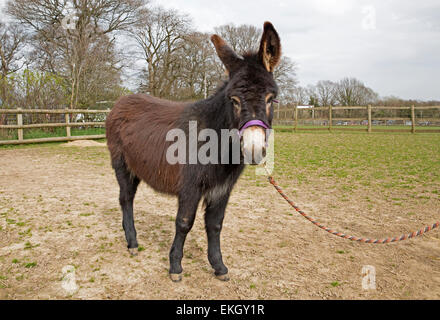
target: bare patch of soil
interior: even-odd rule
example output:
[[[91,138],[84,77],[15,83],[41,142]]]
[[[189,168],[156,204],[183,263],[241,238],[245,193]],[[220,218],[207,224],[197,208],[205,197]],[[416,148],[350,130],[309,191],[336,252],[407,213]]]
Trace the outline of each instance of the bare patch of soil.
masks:
[[[234,189],[227,211],[222,236],[223,257],[232,277],[228,283],[216,280],[207,260],[206,240],[201,209],[186,242],[183,262],[184,274],[182,283],[172,283],[168,276],[168,254],[174,232],[174,219],[177,207],[176,199],[157,193],[142,183],[135,200],[135,220],[141,251],[137,257],[131,257],[127,251],[118,201],[118,186],[111,168],[107,150],[103,148],[81,148],[85,142],[77,142],[70,148],[55,146],[0,150],[0,299],[279,299],[440,299],[440,238],[437,230],[414,240],[385,245],[360,244],[337,238],[317,228],[292,211],[264,177],[251,178],[245,174]],[[415,215],[408,215],[405,207],[397,208],[386,201],[370,187],[370,194],[365,194],[365,190],[353,190],[348,202],[331,192],[332,178],[323,177],[300,186],[285,186],[287,194],[307,212],[330,227],[360,236],[381,237],[411,231],[438,220],[439,200],[426,201],[419,207],[409,209]],[[376,272],[376,289],[362,289],[362,267],[372,265]],[[375,200],[373,207],[367,207],[362,200],[367,196]]]
[[[92,140],[75,140],[61,145],[61,146],[66,147],[96,147],[100,146],[102,147],[106,147],[106,144]]]

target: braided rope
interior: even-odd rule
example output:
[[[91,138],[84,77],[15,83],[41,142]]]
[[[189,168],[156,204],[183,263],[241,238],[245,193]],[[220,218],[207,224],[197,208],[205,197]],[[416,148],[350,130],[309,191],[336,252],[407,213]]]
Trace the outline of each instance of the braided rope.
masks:
[[[292,201],[285,195],[281,188],[276,182],[270,174],[268,177],[269,181],[275,188],[278,192],[297,212],[313,224],[327,232],[339,237],[350,240],[363,243],[381,244],[385,244],[393,242],[401,241],[413,238],[419,236],[432,230],[440,226],[440,222],[436,222],[431,226],[427,226],[417,231],[412,232],[408,234],[404,234],[399,237],[376,239],[361,238],[353,236],[347,235],[343,233],[336,231],[324,226],[311,217],[305,213]]]

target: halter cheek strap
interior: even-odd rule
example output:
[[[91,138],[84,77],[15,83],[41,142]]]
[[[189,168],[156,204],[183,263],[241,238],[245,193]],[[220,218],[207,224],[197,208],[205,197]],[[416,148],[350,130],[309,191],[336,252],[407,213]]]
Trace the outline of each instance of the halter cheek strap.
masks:
[[[259,120],[250,120],[243,125],[239,131],[239,137],[241,138],[242,135],[245,129],[252,126],[258,126],[262,127],[266,129],[270,129],[269,128],[263,121]]]

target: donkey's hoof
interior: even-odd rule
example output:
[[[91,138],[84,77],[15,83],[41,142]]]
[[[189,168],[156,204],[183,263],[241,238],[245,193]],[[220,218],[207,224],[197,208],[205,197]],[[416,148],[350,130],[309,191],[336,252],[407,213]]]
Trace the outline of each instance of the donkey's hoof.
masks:
[[[138,249],[137,247],[135,248],[128,248],[128,250],[131,256],[137,256],[138,254]]]
[[[224,274],[222,275],[216,275],[216,277],[218,280],[225,281],[229,281],[230,279],[229,275],[228,274]]]
[[[172,273],[170,273],[170,279],[174,282],[180,282],[182,279],[182,273],[178,274]]]

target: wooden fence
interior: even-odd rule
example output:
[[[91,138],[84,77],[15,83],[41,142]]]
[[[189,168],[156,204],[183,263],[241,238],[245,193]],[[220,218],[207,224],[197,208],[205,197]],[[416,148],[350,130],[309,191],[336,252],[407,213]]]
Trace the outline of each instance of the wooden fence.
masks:
[[[295,131],[306,130],[327,130],[331,131],[336,130],[375,132],[440,132],[440,129],[426,129],[426,127],[417,127],[416,110],[430,110],[435,109],[440,110],[440,106],[396,107],[374,106],[339,106],[319,107],[308,109],[300,109],[296,107],[284,108],[277,106],[274,111],[274,124],[282,124],[288,122],[290,126],[282,129]],[[49,110],[15,109],[0,109],[0,114],[16,114],[16,124],[10,125],[0,125],[0,129],[16,129],[18,138],[14,140],[0,140],[0,145],[11,144],[38,143],[43,142],[64,141],[105,138],[105,134],[93,135],[71,136],[71,127],[84,127],[88,126],[101,127],[105,127],[105,121],[93,122],[70,122],[71,115],[76,114],[108,114],[111,110],[90,110],[78,109],[74,110],[62,109]],[[50,128],[53,127],[62,127],[66,128],[66,136],[31,139],[24,139],[23,130],[35,128]],[[327,124],[314,127],[300,127],[298,124],[299,121],[298,110],[324,111],[328,111],[328,117],[322,118],[313,118],[313,122],[320,121]],[[64,122],[52,123],[23,124],[23,114],[57,114],[64,117]],[[379,129],[373,128],[374,121],[406,121],[411,123],[408,129]],[[372,110],[410,110],[410,117],[388,117],[372,118]],[[337,118],[333,117],[333,113],[338,110],[366,110],[366,116],[361,118]],[[357,125],[356,127],[338,126],[332,125],[336,121],[354,122],[352,121],[365,122],[365,125]],[[440,124],[440,116],[437,118],[422,118],[426,121]],[[286,116],[289,112],[293,115],[290,117]]]
[[[440,112],[438,118],[416,118],[416,110],[440,110],[440,106],[418,106],[404,107],[370,106],[342,106],[314,107],[306,109],[299,108],[295,106],[288,108],[279,106],[274,109],[274,125],[287,125],[287,128],[282,129],[295,131],[304,130],[326,130],[330,131],[335,130],[358,131],[373,132],[408,132],[415,133],[416,131],[421,133],[430,132],[440,133]],[[372,110],[410,110],[410,117],[372,117]],[[361,118],[335,118],[332,113],[339,110],[365,110],[366,116]],[[374,124],[379,121],[386,122],[403,121],[405,126],[408,126],[408,129],[392,129],[374,128]],[[310,110],[313,114],[317,111],[328,111],[328,117],[323,118],[316,117],[305,119],[299,119],[298,110]],[[325,125],[311,126],[298,126],[301,120],[325,123]],[[418,126],[417,122],[431,123],[436,124],[436,128],[426,129],[427,127]],[[345,126],[335,126],[333,122],[344,122]],[[360,125],[351,125],[352,122],[360,122]],[[366,124],[362,125],[363,121]]]
[[[14,140],[0,140],[0,145],[11,144],[38,143],[44,142],[65,141],[93,139],[105,138],[105,134],[93,135],[71,136],[71,127],[81,127],[92,126],[105,127],[105,121],[95,122],[71,122],[70,119],[71,119],[70,115],[77,114],[106,114],[110,112],[110,110],[96,110],[70,109],[56,109],[52,110],[36,109],[0,109],[0,114],[16,114],[16,124],[12,125],[0,125],[0,129],[16,129],[17,133],[18,139]],[[33,139],[24,139],[23,130],[25,129],[40,128],[52,128],[55,127],[66,127],[66,136],[60,137],[53,137]],[[65,122],[59,123],[51,123],[23,124],[23,114],[55,114],[64,115]]]

